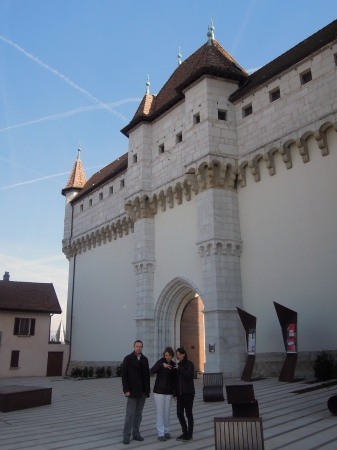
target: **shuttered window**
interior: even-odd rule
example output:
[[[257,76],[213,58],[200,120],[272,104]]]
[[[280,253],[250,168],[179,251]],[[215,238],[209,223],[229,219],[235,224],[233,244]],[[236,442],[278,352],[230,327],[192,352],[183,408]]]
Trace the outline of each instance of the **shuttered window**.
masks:
[[[14,330],[13,334],[15,335],[28,336],[33,336],[35,333],[35,320],[37,319],[31,318],[15,318],[14,326]]]
[[[19,366],[19,355],[20,351],[13,351],[11,352],[11,356],[10,367],[13,368],[18,368]]]

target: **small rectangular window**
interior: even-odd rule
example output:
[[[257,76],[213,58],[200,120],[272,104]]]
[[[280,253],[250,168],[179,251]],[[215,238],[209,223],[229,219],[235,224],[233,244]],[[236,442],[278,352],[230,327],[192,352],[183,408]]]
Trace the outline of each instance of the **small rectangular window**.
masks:
[[[35,319],[27,318],[15,318],[14,325],[14,330],[13,334],[15,335],[24,336],[33,336],[35,333]]]
[[[99,193],[99,199],[100,201],[103,200],[103,193]]]
[[[162,145],[159,145],[158,150],[159,154],[160,154],[164,153],[165,149],[164,144],[160,144]]]
[[[218,110],[218,120],[221,120],[226,121],[227,119],[227,112],[223,110]]]
[[[20,351],[12,351],[11,354],[10,368],[18,368],[19,366],[19,355]]]
[[[182,143],[182,132],[181,132],[177,134],[176,137],[176,144],[180,143],[181,141]]]
[[[244,118],[252,114],[253,112],[252,105],[247,105],[249,106],[244,107],[242,111],[243,118]]]
[[[89,199],[89,207],[93,206],[92,205],[92,199]]]
[[[200,113],[198,113],[194,115],[193,118],[193,124],[195,125],[199,123],[200,123]]]
[[[112,185],[109,189],[109,195],[112,195],[113,193],[113,187]]]
[[[124,179],[120,181],[120,188],[124,188],[125,184]]]
[[[269,93],[270,101],[271,102],[273,102],[280,98],[280,89],[278,88],[274,90]]]
[[[335,66],[337,66],[337,53],[335,53],[334,56]]]
[[[300,75],[301,80],[301,84],[303,85],[311,81],[312,79],[312,75],[310,70]]]
[[[83,204],[81,204],[80,207],[80,212],[84,211],[83,210]]]
[[[133,157],[133,163],[137,163],[137,154],[134,154]]]

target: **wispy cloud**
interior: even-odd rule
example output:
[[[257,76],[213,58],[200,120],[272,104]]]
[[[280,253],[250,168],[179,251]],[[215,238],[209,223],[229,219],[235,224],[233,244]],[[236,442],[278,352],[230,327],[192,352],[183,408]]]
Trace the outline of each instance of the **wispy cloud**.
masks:
[[[86,90],[82,88],[75,83],[67,77],[62,74],[45,63],[43,62],[32,54],[23,49],[22,47],[1,35],[0,34],[0,39],[12,46],[22,53],[26,56],[34,61],[44,68],[50,71],[66,82],[68,84],[77,90],[81,92],[97,103],[103,108],[108,110],[118,116],[122,120],[126,122],[127,120],[123,115],[116,111],[93,95]]]
[[[251,0],[251,1],[246,12],[243,22],[236,37],[232,48],[230,54],[234,54],[238,46],[247,27],[256,4],[257,0]]]
[[[56,174],[45,176],[31,180],[26,181],[17,183],[12,185],[5,186],[0,188],[0,190],[3,190],[17,187],[45,180],[54,178],[65,175],[70,174],[70,171],[66,171],[68,172],[64,172]],[[102,165],[97,165],[99,166],[94,166],[86,168],[85,170],[95,169],[96,168],[100,168],[104,166]]]
[[[17,128],[45,121],[65,118],[76,114],[99,109],[103,109],[103,106],[99,104],[98,105],[94,105],[82,107],[69,111],[62,113],[47,116],[29,121],[19,124],[13,125],[0,129],[0,133],[6,131]],[[142,100],[139,98],[127,98],[116,102],[106,104],[110,107],[114,107],[131,102],[139,102]]]

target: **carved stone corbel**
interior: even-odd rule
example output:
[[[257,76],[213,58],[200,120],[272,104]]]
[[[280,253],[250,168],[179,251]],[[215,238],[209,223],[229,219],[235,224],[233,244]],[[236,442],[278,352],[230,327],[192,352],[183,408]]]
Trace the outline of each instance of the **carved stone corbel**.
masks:
[[[291,154],[289,146],[281,145],[279,148],[279,153],[281,154],[283,162],[286,164],[286,168],[289,169],[293,168],[292,167],[292,163]]]
[[[242,182],[241,183],[241,187],[245,187],[246,185],[246,167],[248,163],[245,161],[241,163],[238,169],[238,181]]]
[[[154,195],[153,196],[149,198],[149,205],[150,213],[153,217],[153,215],[157,214],[157,197],[158,196]]]
[[[161,190],[158,197],[159,203],[160,206],[162,211],[165,212],[166,210],[166,197],[163,190]]]
[[[254,177],[254,179],[256,182],[260,181],[260,176],[259,163],[258,161],[253,159],[254,160],[249,161],[248,164],[249,169],[250,167],[251,173]]]
[[[186,201],[190,201],[191,199],[191,187],[188,181],[185,179],[183,183],[183,192],[185,196]]]
[[[173,208],[174,206],[174,200],[173,191],[171,186],[169,186],[166,191],[165,196],[166,196],[166,200],[169,206],[169,208]]]
[[[188,173],[185,175],[185,179],[188,184],[191,188],[191,189],[196,195],[199,191],[199,185],[197,175],[194,173]]]
[[[269,173],[271,176],[275,175],[276,171],[275,166],[274,156],[272,152],[268,152],[270,153],[265,153],[263,156],[263,160],[265,161],[267,169],[268,169]]]
[[[177,204],[180,205],[182,204],[182,189],[181,184],[179,181],[175,186],[174,192],[174,196],[177,201]]]
[[[321,130],[318,130],[314,132],[314,137],[318,144],[318,146],[321,150],[322,157],[323,156],[327,156],[329,153],[329,151],[326,136],[325,132]]]
[[[296,144],[299,150],[299,152],[302,157],[303,164],[304,163],[306,163],[310,161],[309,156],[307,141],[301,138],[299,138],[296,140]]]

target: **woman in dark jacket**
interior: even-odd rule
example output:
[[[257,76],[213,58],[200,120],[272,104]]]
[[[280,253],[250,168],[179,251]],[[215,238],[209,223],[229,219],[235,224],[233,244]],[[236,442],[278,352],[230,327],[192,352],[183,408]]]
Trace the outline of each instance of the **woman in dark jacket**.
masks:
[[[194,382],[194,366],[192,362],[188,360],[186,352],[184,348],[178,348],[176,352],[177,358],[179,362],[176,367],[176,381],[175,396],[174,398],[177,402],[177,416],[182,427],[183,434],[178,437],[177,440],[186,442],[193,439],[193,428],[194,420],[192,410],[195,393]],[[187,427],[186,420],[184,416],[184,410],[187,418],[188,425]]]
[[[170,425],[170,407],[171,405],[174,387],[175,371],[172,370],[176,365],[172,359],[174,355],[174,351],[171,347],[167,347],[163,353],[163,358],[157,361],[155,365],[151,368],[151,373],[156,374],[156,379],[154,389],[153,389],[157,412],[156,424],[158,433],[158,441],[165,441],[171,438],[169,431]]]

